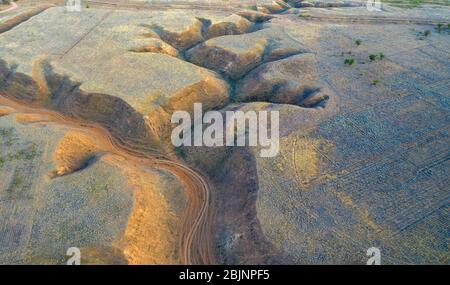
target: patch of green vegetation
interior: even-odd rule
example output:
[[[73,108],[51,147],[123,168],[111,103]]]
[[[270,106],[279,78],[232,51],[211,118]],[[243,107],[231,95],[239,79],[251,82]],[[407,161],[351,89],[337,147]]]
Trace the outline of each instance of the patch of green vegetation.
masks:
[[[369,60],[372,62],[377,60],[377,59],[381,60],[385,59],[386,55],[385,57],[384,53],[380,52],[379,54],[370,54],[369,56]]]
[[[181,147],[176,147],[174,150],[175,155],[180,158],[184,160],[186,160],[187,159],[187,155],[185,149]]]
[[[109,185],[107,184],[103,181],[97,178],[94,178],[87,181],[87,188],[89,195],[89,201],[93,201],[91,202],[97,201],[103,197],[107,196],[110,191],[109,189]]]
[[[450,22],[449,24],[440,23],[436,25],[436,30],[438,33],[447,32],[449,35],[450,33]]]
[[[5,129],[7,128],[1,128],[0,131],[0,142],[9,147],[13,145],[14,139],[13,133],[13,129],[11,128]]]
[[[22,149],[18,151],[14,154],[8,156],[12,159],[19,160],[31,160],[33,159],[39,154],[37,150],[36,145],[31,145],[31,146],[24,149]]]
[[[37,157],[40,153],[37,148],[35,144],[33,144],[25,149],[21,149],[14,153],[13,154],[9,154],[4,157],[1,158],[1,161],[0,166],[5,163],[9,161],[22,160],[28,161],[32,160]]]
[[[351,66],[354,64],[355,60],[354,58],[348,58],[344,60],[344,64]]]
[[[257,6],[255,5],[246,5],[248,6],[243,6],[243,9],[248,10],[257,11]]]
[[[416,31],[416,36],[417,36],[419,40],[423,40],[431,34],[431,31],[429,30],[422,31],[418,31],[414,29],[413,30],[415,33]]]
[[[299,17],[309,19],[307,18],[311,18],[311,15],[308,13],[302,12],[304,13],[299,14]]]
[[[355,43],[358,47],[359,46],[362,44],[362,40],[358,39],[355,41]]]
[[[0,131],[0,137],[5,138],[7,138],[11,136],[13,132],[13,131],[14,130],[10,129],[1,128]]]
[[[374,86],[375,86],[379,84],[381,82],[378,80],[374,80],[370,83]]]

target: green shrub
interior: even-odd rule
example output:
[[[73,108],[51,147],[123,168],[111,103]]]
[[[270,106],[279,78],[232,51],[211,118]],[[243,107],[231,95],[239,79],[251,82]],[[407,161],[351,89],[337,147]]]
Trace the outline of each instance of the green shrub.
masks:
[[[344,60],[344,64],[349,65],[349,66],[353,65],[355,61],[354,58],[349,58]]]
[[[436,29],[438,33],[440,33],[446,31],[446,32],[450,32],[450,24],[446,24],[448,25],[442,23],[438,23]]]
[[[7,138],[11,136],[12,132],[12,130],[10,129],[1,128],[0,131],[0,137],[2,137]]]

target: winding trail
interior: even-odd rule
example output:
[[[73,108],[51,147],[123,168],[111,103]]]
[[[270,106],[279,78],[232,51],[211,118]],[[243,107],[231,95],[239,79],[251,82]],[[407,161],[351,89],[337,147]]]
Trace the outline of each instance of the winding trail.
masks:
[[[180,232],[179,251],[179,257],[182,264],[216,264],[211,238],[211,207],[212,200],[210,188],[208,182],[199,173],[175,158],[170,158],[163,155],[157,155],[131,149],[114,137],[103,127],[97,124],[64,115],[58,112],[23,103],[11,98],[4,94],[0,93],[0,105],[9,107],[20,112],[46,115],[54,118],[56,123],[67,125],[86,131],[98,140],[107,142],[105,148],[113,154],[121,156],[129,160],[133,160],[142,165],[146,164],[150,166],[166,170],[173,174],[181,181],[184,186],[188,200],[186,209],[182,219],[182,228]]]
[[[212,239],[213,197],[208,182],[202,175],[179,160],[174,156],[168,156],[162,153],[140,150],[121,139],[114,136],[100,125],[82,120],[73,115],[69,116],[38,106],[33,106],[10,99],[5,94],[0,94],[0,104],[19,110],[52,116],[60,123],[73,126],[87,130],[94,136],[108,142],[107,150],[114,154],[121,156],[129,160],[134,160],[142,164],[166,170],[174,174],[183,183],[188,199],[187,205],[183,216],[179,244],[179,254],[180,262],[184,264],[216,264]],[[228,11],[232,12],[242,10],[237,7],[222,5],[211,5],[193,4],[187,5],[141,4],[126,5],[104,1],[88,1],[92,6],[116,9],[140,9],[154,10],[177,9],[195,9]],[[428,19],[370,17],[359,16],[355,17],[325,16],[314,16],[304,17],[292,16],[292,20],[297,19],[322,21],[355,22],[409,24],[435,24],[440,20]],[[39,7],[29,12],[20,15],[0,25],[0,33],[7,31],[52,6],[48,5],[44,7]],[[13,7],[0,12],[5,13],[18,8],[13,1]],[[283,15],[272,14],[273,17],[283,17]]]
[[[56,6],[52,5],[44,4],[45,5],[40,5],[26,12],[20,13],[12,18],[0,23],[0,34],[8,31],[19,25],[24,22],[48,9],[49,8],[54,7]]]
[[[11,2],[11,7],[8,8],[4,10],[0,11],[0,14],[6,13],[14,10],[18,8],[18,6],[15,2]]]

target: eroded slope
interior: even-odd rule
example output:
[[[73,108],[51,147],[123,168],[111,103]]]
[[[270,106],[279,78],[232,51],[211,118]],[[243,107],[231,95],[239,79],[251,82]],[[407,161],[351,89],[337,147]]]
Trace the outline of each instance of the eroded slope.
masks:
[[[106,138],[93,129],[64,122],[52,114],[6,108],[2,103],[3,115],[0,119],[1,149],[0,164],[2,207],[0,212],[5,221],[1,230],[2,241],[1,263],[63,264],[67,258],[65,254],[69,246],[81,248],[83,263],[108,264],[126,263],[133,264],[171,264],[180,262],[178,248],[182,216],[186,201],[180,181],[167,170],[159,169],[148,164],[123,157]]]

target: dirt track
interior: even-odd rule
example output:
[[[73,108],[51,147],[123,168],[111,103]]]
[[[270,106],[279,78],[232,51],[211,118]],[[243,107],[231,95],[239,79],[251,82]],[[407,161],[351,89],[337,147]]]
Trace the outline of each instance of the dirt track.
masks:
[[[215,258],[213,252],[211,237],[211,213],[210,204],[212,200],[209,186],[207,181],[198,173],[181,162],[175,159],[163,158],[141,152],[137,152],[129,149],[121,144],[106,130],[101,126],[88,122],[82,121],[76,118],[65,116],[59,113],[35,106],[24,105],[19,102],[7,98],[4,94],[0,94],[0,104],[21,112],[45,115],[55,118],[55,123],[73,126],[79,129],[86,131],[97,140],[106,142],[105,149],[113,154],[121,156],[129,160],[136,160],[142,165],[148,164],[150,166],[160,168],[168,171],[176,176],[183,183],[188,199],[188,203],[182,218],[182,224],[179,255],[181,264],[215,264]]]
[[[18,6],[15,2],[11,2],[11,7],[7,8],[8,9],[2,10],[1,9],[0,14],[15,10],[16,8],[17,10]]]

